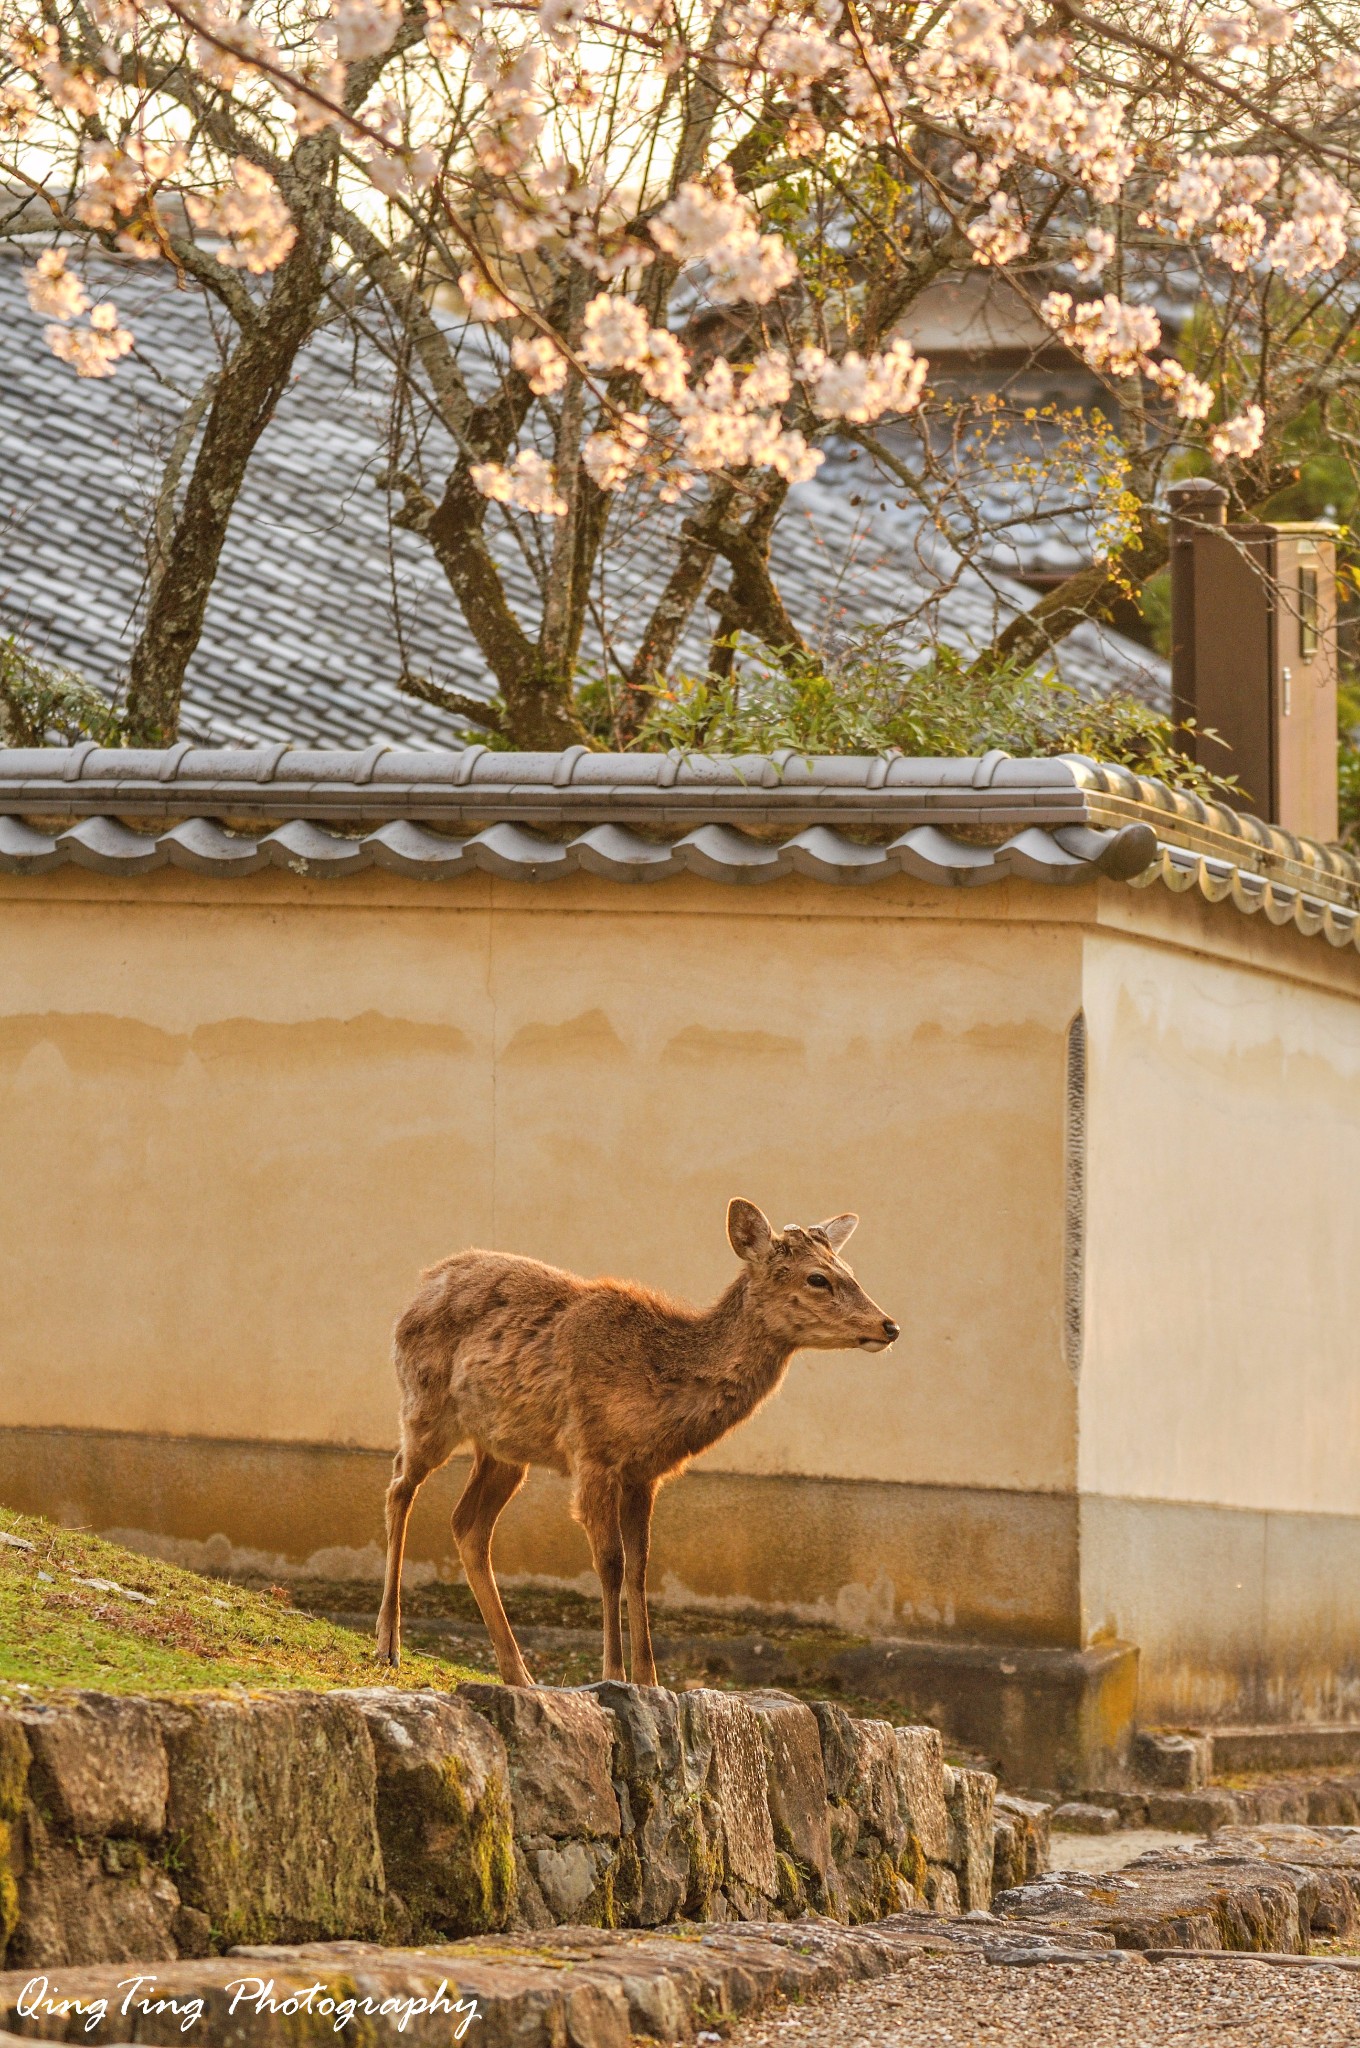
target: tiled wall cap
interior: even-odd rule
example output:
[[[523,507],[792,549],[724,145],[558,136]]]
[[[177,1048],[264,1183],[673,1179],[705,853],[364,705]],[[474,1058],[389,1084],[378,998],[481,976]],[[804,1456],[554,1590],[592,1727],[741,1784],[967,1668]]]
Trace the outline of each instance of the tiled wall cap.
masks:
[[[762,883],[795,874],[838,885],[870,883],[899,873],[936,885],[977,887],[1015,878],[1059,885],[1091,881],[1102,875],[1143,888],[1161,881],[1178,894],[1196,890],[1211,903],[1225,903],[1340,947],[1360,946],[1360,915],[1355,907],[1245,870],[1221,856],[1160,842],[1151,824],[1139,819],[1110,830],[1083,824],[1023,827],[997,845],[958,840],[934,824],[916,824],[886,845],[865,846],[824,825],[809,826],[779,841],[758,840],[726,823],[700,824],[665,841],[602,822],[568,839],[551,839],[511,821],[494,822],[465,838],[434,832],[413,819],[394,819],[363,835],[346,835],[296,817],[255,835],[229,831],[208,817],[187,818],[159,833],[134,831],[116,816],[86,816],[55,832],[0,808],[0,873],[38,875],[65,864],[123,877],[167,865],[206,875],[241,875],[269,865],[324,879],[377,867],[412,878],[432,879],[481,872],[517,881],[543,882],[580,871],[620,882],[648,882],[685,872],[728,884]]]
[[[880,829],[937,818],[942,826],[987,820],[1054,827],[1066,820],[1109,828],[1136,810],[1171,844],[1186,839],[1199,854],[1221,854],[1348,908],[1360,907],[1360,860],[1343,848],[1313,844],[1219,803],[1077,755],[1017,760],[996,749],[976,759],[919,759],[884,755],[817,757],[786,750],[767,756],[605,754],[578,747],[559,753],[507,753],[480,747],[427,751],[378,745],[354,751],[288,747],[210,749],[182,744],[167,750],[103,750],[87,742],[72,748],[0,750],[0,811],[18,818],[106,813],[124,820],[171,821],[186,813],[254,818],[279,827],[291,817],[376,827],[386,820],[439,818],[451,831],[465,814],[471,827],[495,822],[498,809],[507,825],[604,824],[610,812],[667,830],[786,820],[791,828],[871,822]]]

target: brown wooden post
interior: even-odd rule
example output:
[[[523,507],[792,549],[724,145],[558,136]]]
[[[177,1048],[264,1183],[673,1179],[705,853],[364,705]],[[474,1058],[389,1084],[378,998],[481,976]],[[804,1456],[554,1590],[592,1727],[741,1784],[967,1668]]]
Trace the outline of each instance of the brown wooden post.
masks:
[[[1172,485],[1167,493],[1170,508],[1171,648],[1173,723],[1178,730],[1199,719],[1195,664],[1195,534],[1205,526],[1222,528],[1226,521],[1228,490],[1207,478],[1191,478]]]
[[[1173,717],[1178,730],[1194,724],[1190,748],[1197,762],[1238,783],[1234,806],[1304,837],[1330,841],[1337,832],[1336,702],[1337,698],[1335,530],[1324,525],[1226,521],[1227,492],[1208,479],[1191,479],[1171,487],[1172,667]]]

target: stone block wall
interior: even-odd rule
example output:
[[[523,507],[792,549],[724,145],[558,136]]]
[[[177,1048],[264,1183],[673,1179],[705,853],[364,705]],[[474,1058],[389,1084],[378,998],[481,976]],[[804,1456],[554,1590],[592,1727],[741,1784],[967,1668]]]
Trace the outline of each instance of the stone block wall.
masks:
[[[0,1962],[14,1968],[208,1956],[239,1944],[351,1939],[396,1943],[558,1925],[653,1927],[675,1921],[788,1921],[812,1912],[855,1924],[920,1905],[945,1914],[989,1905],[994,1868],[1011,1882],[1043,1867],[1033,1828],[1016,1812],[996,1828],[993,1778],[944,1765],[938,1731],[856,1719],[837,1706],[768,1693],[681,1692],[609,1683],[572,1691],[467,1685],[452,1695],[384,1689],[132,1700],[90,1693],[0,1710]]]

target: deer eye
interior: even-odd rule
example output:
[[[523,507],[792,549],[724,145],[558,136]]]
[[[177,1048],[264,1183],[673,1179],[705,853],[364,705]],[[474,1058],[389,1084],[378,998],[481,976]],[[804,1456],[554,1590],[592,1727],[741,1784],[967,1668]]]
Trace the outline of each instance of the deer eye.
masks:
[[[807,1277],[807,1282],[809,1286],[829,1291],[831,1283],[825,1275],[817,1271],[813,1271]]]

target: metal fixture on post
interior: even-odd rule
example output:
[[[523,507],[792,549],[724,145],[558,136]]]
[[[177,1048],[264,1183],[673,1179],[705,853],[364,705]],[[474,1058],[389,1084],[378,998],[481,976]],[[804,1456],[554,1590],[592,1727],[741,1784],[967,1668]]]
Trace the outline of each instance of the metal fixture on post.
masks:
[[[1227,492],[1205,478],[1175,484],[1168,494],[1171,511],[1172,714],[1178,727],[1191,726],[1195,760],[1239,782],[1236,806],[1304,837],[1332,841],[1338,830],[1336,735],[1337,682],[1335,528],[1323,523],[1226,522]]]

